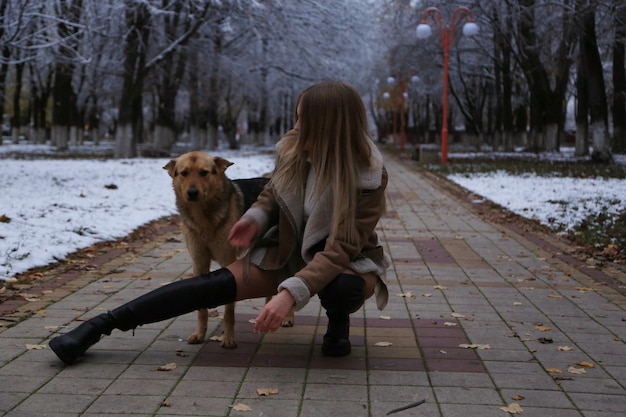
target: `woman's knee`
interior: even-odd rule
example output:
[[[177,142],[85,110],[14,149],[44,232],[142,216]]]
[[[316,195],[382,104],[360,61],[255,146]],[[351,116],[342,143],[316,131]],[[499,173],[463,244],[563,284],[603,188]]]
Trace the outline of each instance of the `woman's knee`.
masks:
[[[367,297],[366,290],[366,282],[361,276],[345,273],[339,275],[317,294],[321,303],[324,308],[329,311],[340,310],[351,313],[359,309],[363,304]]]
[[[238,260],[227,267],[231,272],[235,278],[237,285],[237,300],[241,300],[248,299],[265,297],[275,295],[278,284],[278,280],[275,274],[270,271],[265,271],[252,264],[245,265],[243,260]]]

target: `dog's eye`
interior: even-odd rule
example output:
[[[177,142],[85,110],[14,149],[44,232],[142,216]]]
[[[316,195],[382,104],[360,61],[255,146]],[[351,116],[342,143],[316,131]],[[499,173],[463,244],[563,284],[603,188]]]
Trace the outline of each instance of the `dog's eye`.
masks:
[[[205,177],[210,173],[206,170],[201,170],[199,173],[199,174],[201,177]]]
[[[186,177],[188,175],[188,171],[186,170],[184,170],[180,172],[180,175],[184,177]]]

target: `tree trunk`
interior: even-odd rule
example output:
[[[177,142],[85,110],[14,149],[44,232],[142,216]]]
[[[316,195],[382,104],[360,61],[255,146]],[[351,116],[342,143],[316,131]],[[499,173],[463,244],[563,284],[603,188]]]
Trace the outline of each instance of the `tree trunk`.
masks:
[[[596,36],[595,13],[595,4],[586,9],[583,15],[583,35],[581,45],[581,53],[584,55],[585,73],[588,85],[589,110],[592,142],[592,151],[591,156],[592,160],[599,162],[607,163],[612,161],[612,157],[609,144],[608,121],[608,107],[602,64],[598,48]]]
[[[589,111],[588,98],[589,96],[587,79],[585,65],[585,58],[584,51],[581,44],[578,61],[576,85],[577,91],[576,120],[576,131],[575,156],[581,157],[589,155],[589,124],[588,117]],[[582,45],[582,37],[580,41]]]
[[[625,59],[626,37],[626,5],[622,2],[618,2],[614,16],[615,37],[613,48],[613,86],[614,90],[613,99],[613,111],[612,115],[613,123],[613,131],[612,150],[616,153],[626,153],[626,78]]]
[[[155,121],[155,135],[154,140],[155,150],[169,152],[178,139],[176,124],[176,100],[180,86],[180,82],[184,75],[187,57],[185,47],[178,54],[171,54],[169,59],[162,61],[159,68],[160,78],[158,98],[159,100],[156,120]],[[185,24],[180,25],[180,13],[184,2],[179,2],[174,5],[173,15],[165,17],[165,26],[164,30],[167,37],[171,39],[175,39],[183,32],[189,30],[190,23],[187,19]],[[184,47],[187,43],[186,40],[178,44]]]
[[[72,85],[72,80],[75,67],[73,60],[73,51],[78,48],[78,43],[80,35],[79,28],[82,9],[82,0],[78,0],[71,2],[61,2],[57,4],[57,14],[61,19],[57,26],[58,35],[66,44],[60,49],[55,66],[55,72],[53,88],[52,134],[51,141],[60,152],[68,149],[70,127],[76,124],[77,106],[77,95]]]
[[[536,23],[532,11],[535,7],[535,0],[521,0],[521,15],[519,21],[521,59],[520,63],[530,88],[531,100],[531,129],[537,132],[543,132],[542,135],[534,135],[534,139],[542,139],[547,142],[535,142],[531,145],[535,150],[558,151],[559,142],[558,137],[563,113],[563,105],[568,84],[571,61],[570,57],[573,50],[576,38],[576,26],[573,20],[575,16],[574,12],[564,7],[563,24],[563,32],[559,42],[557,50],[551,60],[552,64],[549,68],[542,63],[539,45],[536,33]],[[557,127],[556,132],[553,126]],[[553,79],[553,84],[549,81]]]
[[[206,120],[205,116],[207,109],[207,104],[204,98],[205,93],[201,88],[202,84],[199,77],[200,70],[198,63],[197,55],[192,54],[190,58],[189,73],[190,73],[189,104],[189,126],[190,144],[191,150],[201,150],[206,148],[208,135],[206,127]]]
[[[146,50],[148,46],[149,34],[150,12],[146,3],[136,4],[129,0],[126,5],[126,16],[128,32],[125,48],[124,75],[122,94],[118,111],[118,124],[115,136],[115,149],[114,154],[116,158],[133,158],[137,156],[137,143],[142,140],[143,132],[143,125],[142,98],[145,73]]]

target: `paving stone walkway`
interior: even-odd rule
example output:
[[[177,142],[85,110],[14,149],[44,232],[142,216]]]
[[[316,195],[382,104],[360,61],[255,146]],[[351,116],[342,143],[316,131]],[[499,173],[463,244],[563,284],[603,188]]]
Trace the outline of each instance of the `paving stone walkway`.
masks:
[[[121,245],[95,256],[86,268],[46,277],[25,300],[21,298],[0,303],[0,417],[72,416],[154,416],[379,417],[406,406],[413,406],[390,414],[394,416],[455,417],[503,417],[523,410],[523,416],[552,417],[613,417],[626,415],[626,277],[618,268],[593,269],[568,254],[564,242],[525,231],[514,225],[497,225],[480,218],[465,201],[453,196],[410,160],[386,154],[389,176],[387,216],[380,223],[379,232],[394,263],[389,270],[390,304],[380,313],[371,299],[352,317],[351,336],[354,351],[348,358],[325,358],[319,353],[326,320],[317,298],[296,315],[296,326],[266,335],[253,334],[251,322],[263,304],[263,299],[237,303],[237,350],[224,350],[213,340],[199,346],[185,343],[195,324],[195,313],[139,328],[133,333],[116,331],[96,345],[76,364],[65,367],[47,347],[48,340],[85,320],[172,280],[191,276],[190,261],[177,226],[165,227],[156,238],[131,248]],[[220,317],[209,318],[210,336],[220,336]],[[172,363],[170,371],[158,369]]]

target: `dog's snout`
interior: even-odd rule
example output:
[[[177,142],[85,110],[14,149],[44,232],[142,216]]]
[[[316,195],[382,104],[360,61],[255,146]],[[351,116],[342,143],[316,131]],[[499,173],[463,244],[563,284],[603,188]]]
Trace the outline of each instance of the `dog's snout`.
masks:
[[[194,185],[187,190],[187,195],[188,201],[197,201],[199,198],[199,191]]]

